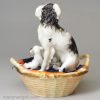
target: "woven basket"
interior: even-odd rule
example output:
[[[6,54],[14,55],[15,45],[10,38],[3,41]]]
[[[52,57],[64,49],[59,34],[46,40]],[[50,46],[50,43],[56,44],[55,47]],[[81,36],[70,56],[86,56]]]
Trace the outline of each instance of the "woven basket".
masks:
[[[84,74],[86,74],[88,71],[89,59],[89,55],[87,54],[85,55],[81,55],[80,58],[80,64],[81,64],[84,66],[78,70],[74,72],[67,73],[59,72],[43,72],[36,70],[30,70],[26,69],[13,58],[10,59],[11,63],[15,66],[16,70],[20,73],[20,77],[21,79],[31,92],[34,95],[45,97],[57,97],[66,96],[72,94],[75,89],[79,83],[82,78],[83,78]]]

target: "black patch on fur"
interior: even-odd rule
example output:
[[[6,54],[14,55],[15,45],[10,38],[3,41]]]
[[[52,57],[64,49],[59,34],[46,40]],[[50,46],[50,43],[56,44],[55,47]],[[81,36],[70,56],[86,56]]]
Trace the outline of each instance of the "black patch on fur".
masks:
[[[58,29],[62,31],[63,31],[65,30],[61,27],[60,26],[58,23],[57,15],[54,9],[53,10],[53,5],[54,4],[50,3],[46,5],[42,8],[42,9],[41,22],[40,20],[41,24],[46,24],[46,26],[52,26],[50,27],[54,26],[57,30]]]
[[[71,40],[71,44],[69,44],[69,49],[75,53],[73,54],[78,54],[78,50],[75,42],[72,36],[70,42]]]
[[[53,41],[52,40],[52,38],[49,38],[49,42]]]
[[[23,59],[24,63],[28,63],[32,61],[34,58],[35,57],[29,57],[31,58],[27,58]]]

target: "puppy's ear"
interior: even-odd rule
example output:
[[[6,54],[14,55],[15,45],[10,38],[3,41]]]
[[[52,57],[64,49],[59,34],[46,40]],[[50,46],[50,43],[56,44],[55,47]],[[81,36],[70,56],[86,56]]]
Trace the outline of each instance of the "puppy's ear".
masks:
[[[53,7],[53,8],[57,14],[57,15],[58,20],[61,14],[61,10],[58,4],[54,4]]]
[[[45,5],[41,5],[37,7],[35,12],[35,16],[39,18],[40,21],[41,19],[42,9],[44,6]]]

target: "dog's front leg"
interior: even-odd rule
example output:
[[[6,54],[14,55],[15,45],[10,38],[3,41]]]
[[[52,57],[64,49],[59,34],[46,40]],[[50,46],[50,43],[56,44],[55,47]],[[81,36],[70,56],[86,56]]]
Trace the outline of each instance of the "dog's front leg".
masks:
[[[44,71],[46,68],[49,62],[50,57],[50,53],[51,47],[48,47],[48,48],[44,50],[44,54],[43,57],[44,57],[41,67],[40,71]]]

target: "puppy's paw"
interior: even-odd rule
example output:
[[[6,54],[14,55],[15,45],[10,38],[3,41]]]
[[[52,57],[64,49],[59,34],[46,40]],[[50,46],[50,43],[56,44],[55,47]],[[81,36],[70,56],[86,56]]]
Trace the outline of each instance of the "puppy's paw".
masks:
[[[29,69],[33,69],[35,68],[31,65],[29,64],[31,63],[25,63],[24,66],[25,68]]]
[[[24,67],[28,69],[31,68],[27,62],[26,64],[25,62]]]

